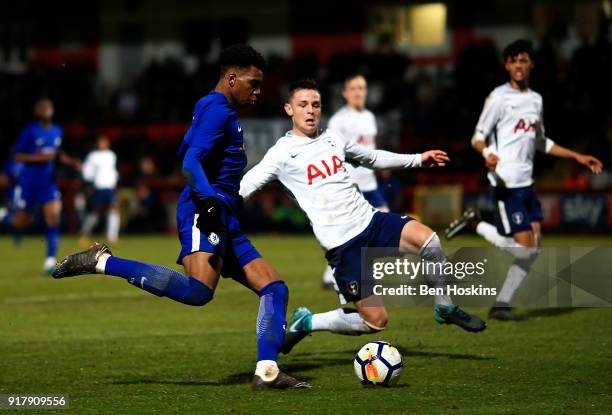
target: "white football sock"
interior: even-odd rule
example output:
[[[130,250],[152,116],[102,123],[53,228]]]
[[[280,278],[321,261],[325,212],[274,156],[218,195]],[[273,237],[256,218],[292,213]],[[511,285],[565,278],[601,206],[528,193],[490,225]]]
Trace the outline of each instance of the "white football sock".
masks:
[[[96,273],[101,274],[105,274],[105,271],[106,263],[108,259],[111,255],[107,253],[102,253],[104,254],[101,254],[97,261],[96,268]]]
[[[476,232],[489,242],[504,252],[508,253],[516,258],[527,259],[534,255],[537,248],[532,248],[526,247],[518,243],[511,237],[504,236],[498,233],[497,228],[488,222],[480,221],[476,228]]]
[[[446,257],[442,249],[440,241],[435,231],[422,246],[419,253],[424,262],[425,270],[429,270],[431,273],[424,273],[424,276],[428,284],[434,287],[440,287],[446,289],[446,279],[444,274],[436,272],[436,270],[441,270],[446,262]],[[454,305],[449,295],[443,294],[445,295],[434,295],[435,305]],[[442,264],[442,268],[438,265],[436,264]]]
[[[311,331],[328,331],[339,334],[350,335],[360,335],[366,333],[371,333],[379,331],[383,329],[372,325],[366,322],[355,309],[350,309],[338,308],[338,309],[322,313],[313,314],[311,322]]]
[[[495,246],[500,248],[511,247],[516,245],[515,240],[511,237],[507,237],[499,234],[496,227],[488,222],[480,221],[476,227],[476,233],[478,234]]]
[[[504,303],[510,303],[513,296],[524,280],[528,273],[530,269],[524,267],[524,264],[519,264],[520,261],[516,261],[508,268],[507,276],[499,293],[496,299],[497,302]]]
[[[112,243],[118,242],[119,229],[120,225],[120,219],[119,212],[115,210],[110,210],[107,215],[107,240]]]
[[[255,371],[255,375],[259,376],[263,381],[268,382],[275,380],[279,373],[279,369],[277,364],[278,363],[272,360],[262,360],[257,362]]]
[[[85,218],[83,222],[81,233],[84,236],[90,236],[93,230],[96,226],[98,223],[99,217],[97,213],[93,212],[94,213],[89,213]]]
[[[323,283],[326,284],[334,284],[335,282],[334,274],[332,269],[331,266],[327,265],[322,277]]]

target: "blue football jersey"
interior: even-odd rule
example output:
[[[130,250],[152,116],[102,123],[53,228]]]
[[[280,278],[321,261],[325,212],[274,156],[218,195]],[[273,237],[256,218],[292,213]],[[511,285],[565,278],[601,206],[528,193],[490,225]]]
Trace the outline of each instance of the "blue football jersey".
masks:
[[[201,200],[209,196],[218,197],[233,204],[238,197],[238,193],[244,170],[247,164],[242,128],[237,117],[237,110],[220,92],[212,91],[197,102],[194,110],[192,124],[185,135],[178,152],[179,156],[182,160],[183,170],[188,179],[188,184],[185,190],[190,192],[196,199]]]
[[[24,127],[21,131],[13,150],[15,154],[21,153],[28,154],[43,154],[53,152],[58,153],[62,143],[63,131],[59,126],[54,124],[49,128],[45,128],[38,122],[32,122]],[[35,181],[53,178],[55,163],[55,159],[45,163],[24,162],[23,167],[20,173],[20,179]]]

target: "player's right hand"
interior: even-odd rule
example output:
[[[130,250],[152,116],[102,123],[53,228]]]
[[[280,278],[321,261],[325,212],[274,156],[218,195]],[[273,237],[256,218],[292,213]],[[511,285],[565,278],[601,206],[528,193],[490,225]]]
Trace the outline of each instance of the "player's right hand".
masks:
[[[224,207],[221,201],[214,197],[209,197],[198,203],[198,211],[199,215],[196,224],[199,230],[208,236],[212,232],[217,234],[222,233],[224,225],[222,219],[222,215]]]
[[[494,171],[499,160],[498,156],[492,153],[490,153],[485,160],[485,164],[488,169],[492,171]]]

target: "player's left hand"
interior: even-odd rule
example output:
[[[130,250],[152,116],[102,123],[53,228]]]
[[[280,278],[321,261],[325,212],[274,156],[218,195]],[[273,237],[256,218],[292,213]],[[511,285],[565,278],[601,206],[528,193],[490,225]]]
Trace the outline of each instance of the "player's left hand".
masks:
[[[217,234],[221,233],[223,230],[223,223],[221,218],[222,214],[223,206],[220,200],[214,197],[209,197],[198,203],[198,212],[199,214],[196,225],[204,234],[209,235],[213,232]]]
[[[446,166],[450,159],[445,151],[439,150],[431,150],[425,152],[421,154],[421,163],[422,167],[441,167]]]
[[[589,168],[594,174],[598,174],[602,172],[603,166],[602,162],[596,158],[590,155],[579,155],[575,158],[577,162]]]

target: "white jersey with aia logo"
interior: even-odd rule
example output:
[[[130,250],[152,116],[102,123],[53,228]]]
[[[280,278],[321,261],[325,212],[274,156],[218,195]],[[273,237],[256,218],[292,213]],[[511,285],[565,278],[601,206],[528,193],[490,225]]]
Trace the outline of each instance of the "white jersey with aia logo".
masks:
[[[290,132],[280,138],[259,163],[246,173],[241,182],[240,195],[246,199],[254,192],[271,181],[278,180],[290,191],[311,222],[315,236],[323,247],[328,250],[340,246],[365,230],[373,217],[375,210],[364,198],[349,174],[346,167],[349,161],[376,169],[418,167],[421,163],[421,155],[398,154],[380,150],[376,150],[348,141],[341,134],[327,129],[315,138],[294,135]]]
[[[496,154],[499,158],[495,173],[502,179],[506,187],[511,188],[525,187],[532,184],[533,161],[536,150],[548,153],[554,144],[552,140],[546,137],[543,122],[543,103],[541,95],[530,89],[524,92],[513,88],[509,82],[494,89],[487,99],[479,119],[473,139],[483,141],[489,139],[489,149]],[[489,174],[489,179],[493,186],[501,185],[493,174]]]
[[[377,127],[375,117],[372,112],[366,109],[362,111],[357,111],[346,106],[339,109],[330,119],[328,124],[328,128],[336,131],[343,135],[348,141],[362,145],[371,149],[376,149],[376,143]],[[349,164],[347,168],[354,181],[362,192],[372,191],[377,189],[377,182],[375,173],[371,170],[363,167],[355,167]]]
[[[111,150],[94,150],[88,154],[82,167],[82,174],[85,181],[93,182],[95,189],[113,189],[116,187],[119,176],[116,167],[116,154]]]

